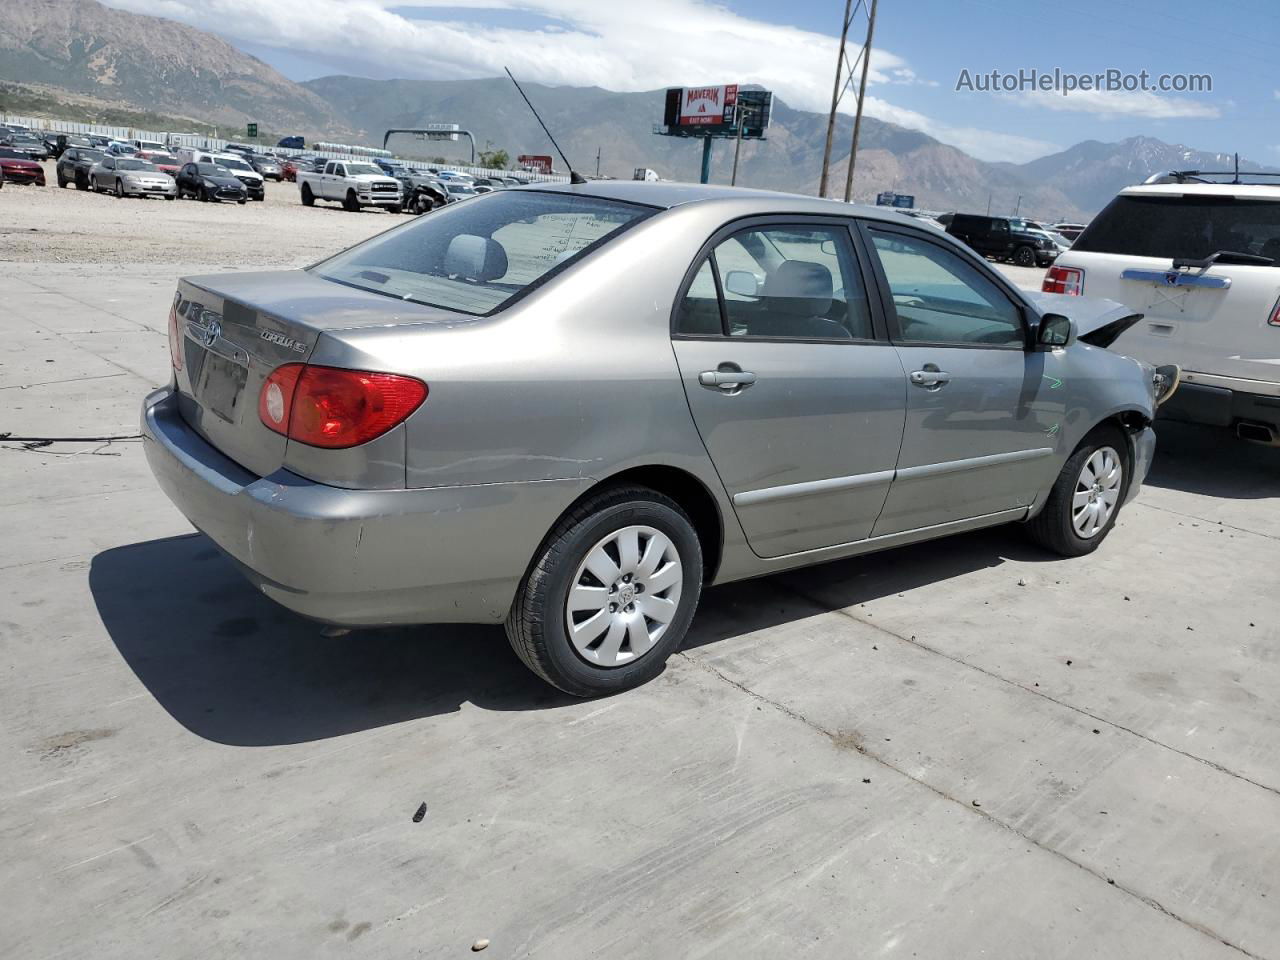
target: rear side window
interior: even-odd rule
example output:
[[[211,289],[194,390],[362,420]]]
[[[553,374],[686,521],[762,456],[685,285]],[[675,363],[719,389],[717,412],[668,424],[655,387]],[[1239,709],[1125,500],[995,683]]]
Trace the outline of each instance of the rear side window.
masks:
[[[477,315],[490,314],[542,281],[567,262],[655,212],[650,207],[564,193],[527,191],[518,193],[496,192],[475,200],[449,206],[361,244],[310,269],[321,277],[378,294]]]
[[[735,337],[811,340],[868,340],[874,337],[866,294],[845,227],[782,225],[746,229],[720,242],[698,270],[677,314],[676,333],[697,336],[724,334]]]
[[[1188,195],[1149,196],[1122,195],[1115,198],[1088,226],[1073,245],[1073,250],[1168,259],[1203,259],[1219,251],[1243,253],[1270,258],[1280,263],[1280,198],[1276,201]]]

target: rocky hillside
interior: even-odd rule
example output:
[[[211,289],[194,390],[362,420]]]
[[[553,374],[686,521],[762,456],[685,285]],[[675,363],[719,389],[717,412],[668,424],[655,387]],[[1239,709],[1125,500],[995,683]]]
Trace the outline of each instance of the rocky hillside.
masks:
[[[193,116],[213,122],[240,125],[253,120],[275,131],[340,134],[346,126],[328,103],[213,34],[161,18],[137,15],[106,7],[92,0],[3,0],[0,4],[0,79],[56,88],[129,104],[151,111]]]

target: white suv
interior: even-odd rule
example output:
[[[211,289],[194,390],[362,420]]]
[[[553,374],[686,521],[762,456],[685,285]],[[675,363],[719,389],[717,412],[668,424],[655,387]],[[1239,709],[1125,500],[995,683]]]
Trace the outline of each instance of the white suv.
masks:
[[[1177,363],[1182,369],[1182,387],[1160,410],[1164,417],[1232,428],[1244,439],[1280,446],[1280,184],[1211,183],[1210,178],[1233,175],[1175,171],[1123,190],[1089,225],[1069,250],[1062,253],[1046,274],[1043,291],[1114,299],[1145,316],[1118,339],[1113,349],[1152,363]]]

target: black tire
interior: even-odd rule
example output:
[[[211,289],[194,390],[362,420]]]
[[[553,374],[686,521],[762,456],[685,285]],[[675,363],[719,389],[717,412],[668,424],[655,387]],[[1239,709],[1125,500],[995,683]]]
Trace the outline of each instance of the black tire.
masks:
[[[237,201],[238,204],[243,205],[247,203],[247,197],[241,196]]]
[[[349,212],[359,212],[361,208],[357,197],[354,191],[349,190],[346,195],[343,201],[343,208]]]
[[[60,172],[57,176],[57,182],[59,189],[65,189],[69,182]]]
[[[74,183],[76,189],[82,191],[87,191],[89,188],[87,178],[77,176]]]
[[[1123,506],[1131,481],[1132,460],[1127,438],[1119,428],[1108,423],[1094,429],[1080,444],[1064,465],[1048,495],[1043,510],[1025,525],[1032,540],[1046,549],[1065,557],[1083,556],[1096,550],[1113,528]],[[1094,453],[1104,447],[1111,447],[1118,455],[1123,473],[1117,501],[1109,518],[1101,530],[1087,538],[1079,535],[1073,525],[1073,504],[1077,483],[1085,464]]]
[[[505,624],[510,643],[521,660],[542,679],[572,696],[589,697],[613,694],[644,684],[659,674],[669,656],[680,647],[697,607],[702,584],[703,566],[701,545],[690,519],[675,501],[651,489],[635,486],[609,488],[589,497],[562,517],[543,542],[519,588]],[[630,664],[604,667],[590,663],[575,649],[567,634],[565,606],[575,573],[589,552],[612,531],[633,525],[649,526],[664,533],[678,552],[682,570],[681,591],[676,611],[666,631],[649,650]]]
[[[301,190],[301,203],[305,206],[312,207],[316,201],[309,184],[303,183]]]
[[[172,201],[176,199],[176,196],[172,195],[167,195],[163,198],[167,201]]]
[[[117,199],[123,199],[125,195],[121,180],[117,179],[115,185],[115,189],[114,194]]]
[[[401,206],[398,204],[392,205],[387,208],[388,212],[392,214],[400,214],[402,210]]]
[[[1036,264],[1036,252],[1032,247],[1024,245],[1019,247],[1014,251],[1013,262],[1017,265],[1024,267],[1034,267]]]
[[[200,193],[199,199],[203,202],[211,202],[213,199],[209,192],[207,187],[202,187]]]

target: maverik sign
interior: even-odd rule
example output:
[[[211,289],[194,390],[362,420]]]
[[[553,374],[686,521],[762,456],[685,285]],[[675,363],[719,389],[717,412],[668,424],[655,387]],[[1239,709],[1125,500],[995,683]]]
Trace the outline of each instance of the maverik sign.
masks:
[[[664,116],[664,124],[669,127],[690,126],[726,127],[733,126],[738,98],[738,85],[687,88],[667,89]]]

